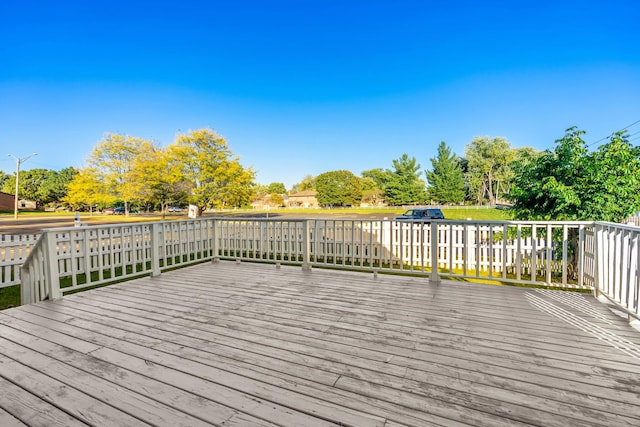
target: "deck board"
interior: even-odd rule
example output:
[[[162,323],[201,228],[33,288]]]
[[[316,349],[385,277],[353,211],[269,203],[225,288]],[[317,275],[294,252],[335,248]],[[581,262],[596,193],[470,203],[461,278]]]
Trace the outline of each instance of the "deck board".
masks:
[[[437,285],[418,278],[315,269],[309,272],[296,267],[221,262],[204,264],[64,297],[63,299],[0,311],[0,379],[7,387],[1,387],[0,416],[20,425],[257,425],[447,426],[452,425],[631,426],[640,424],[640,334],[590,295],[445,281]]]

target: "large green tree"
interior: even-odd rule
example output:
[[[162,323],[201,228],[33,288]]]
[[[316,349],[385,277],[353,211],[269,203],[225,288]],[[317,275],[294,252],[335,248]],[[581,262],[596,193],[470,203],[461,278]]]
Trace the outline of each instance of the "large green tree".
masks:
[[[361,177],[366,178],[373,180],[378,188],[384,192],[388,183],[393,177],[393,171],[387,170],[380,168],[376,168],[374,169],[366,170],[361,172]]]
[[[346,170],[339,170],[322,173],[315,178],[315,182],[317,194],[316,197],[320,205],[325,206],[351,206],[359,203],[362,196],[362,191],[360,183],[360,179],[351,172]]]
[[[384,199],[384,195],[382,190],[377,184],[375,180],[369,177],[362,177],[360,181],[362,192],[362,202],[371,205],[377,205],[381,203]]]
[[[389,175],[389,179],[384,190],[387,201],[393,205],[404,205],[425,203],[427,198],[425,182],[420,177],[420,165],[414,157],[410,157],[405,153],[398,159],[392,160],[393,170],[388,171]]]
[[[286,194],[286,187],[284,183],[280,182],[271,182],[267,187],[267,192],[270,194]]]
[[[585,132],[573,127],[567,130],[563,138],[556,141],[554,150],[548,150],[536,156],[525,156],[516,170],[516,176],[510,196],[514,203],[513,208],[516,219],[622,221],[640,208],[640,148],[632,146],[623,132],[614,133],[609,141],[591,153],[582,137]]]
[[[67,195],[68,191],[68,187],[70,183],[78,173],[78,170],[72,167],[68,167],[48,175],[48,179],[43,184],[40,190],[44,203],[55,204],[61,203]]]
[[[10,177],[11,176],[7,174],[2,171],[0,171],[0,189],[4,191],[4,184]]]
[[[511,166],[516,156],[509,142],[503,137],[486,137],[475,137],[471,143],[467,145],[465,152],[467,163],[467,179],[470,195],[476,199],[479,204],[488,201],[490,205],[495,205],[497,201],[506,195],[510,186],[510,182],[513,178]]]
[[[67,187],[77,172],[74,168],[70,167],[58,171],[40,168],[20,171],[19,190],[20,199],[35,201],[37,209],[49,204],[56,204],[60,203],[67,193]],[[3,191],[12,194],[15,192],[15,175],[13,176],[8,176],[4,183]]]
[[[428,192],[430,198],[438,203],[444,204],[459,203],[463,201],[465,196],[465,187],[463,175],[459,159],[456,155],[452,153],[450,149],[443,140],[438,147],[438,153],[436,157],[430,159],[433,169],[426,172],[426,177],[429,185]]]

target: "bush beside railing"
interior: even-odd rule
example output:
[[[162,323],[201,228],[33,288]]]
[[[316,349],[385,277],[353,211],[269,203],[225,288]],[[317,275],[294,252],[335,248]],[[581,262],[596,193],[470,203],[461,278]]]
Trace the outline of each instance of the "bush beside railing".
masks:
[[[43,230],[43,237],[34,248],[23,269],[26,280],[23,303],[58,297],[69,292],[144,275],[158,275],[165,270],[217,258],[322,267],[423,275],[436,282],[443,279],[475,280],[569,288],[599,289],[618,304],[624,304],[630,314],[637,314],[639,238],[640,229],[611,224],[582,222],[435,221],[430,224],[409,223],[385,220],[273,219],[206,218],[193,220],[113,225]],[[607,260],[624,267],[625,273],[617,273]]]

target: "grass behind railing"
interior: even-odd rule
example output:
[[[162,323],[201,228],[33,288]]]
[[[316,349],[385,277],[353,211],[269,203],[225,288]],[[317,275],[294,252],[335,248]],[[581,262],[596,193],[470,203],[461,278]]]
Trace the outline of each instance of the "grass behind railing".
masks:
[[[20,285],[14,285],[16,286],[11,286],[0,288],[0,310],[20,306],[21,300],[20,289]]]

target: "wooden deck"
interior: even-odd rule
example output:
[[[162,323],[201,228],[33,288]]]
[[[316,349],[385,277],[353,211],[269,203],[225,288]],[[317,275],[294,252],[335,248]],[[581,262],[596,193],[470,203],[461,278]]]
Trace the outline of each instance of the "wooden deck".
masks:
[[[430,284],[427,279],[314,269],[309,272],[296,267],[222,262],[209,263],[69,296],[0,312],[0,426],[65,426],[88,425],[119,426],[157,425],[162,426],[323,426],[330,425],[363,426],[524,426],[640,426],[640,333],[589,295],[563,292],[449,282]]]

